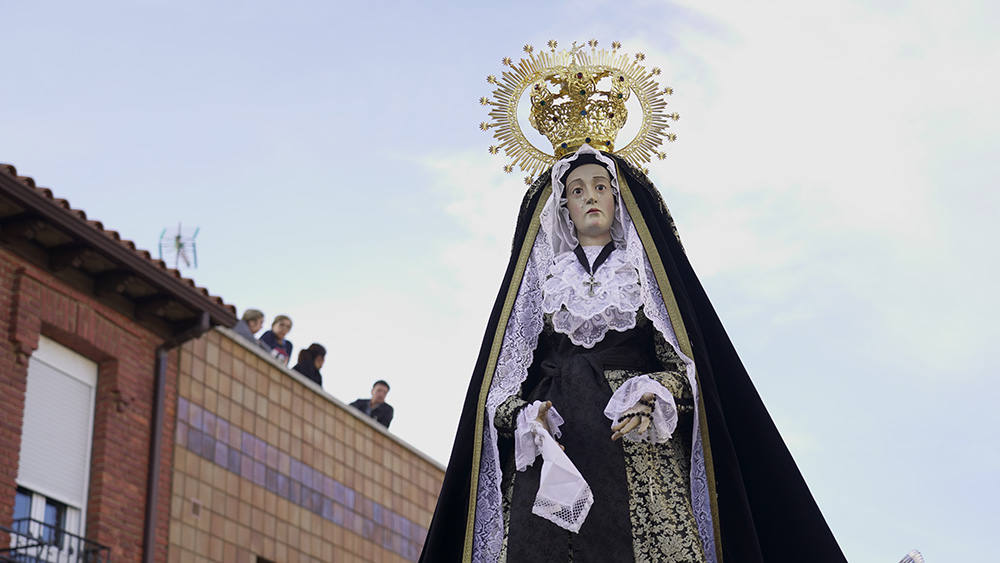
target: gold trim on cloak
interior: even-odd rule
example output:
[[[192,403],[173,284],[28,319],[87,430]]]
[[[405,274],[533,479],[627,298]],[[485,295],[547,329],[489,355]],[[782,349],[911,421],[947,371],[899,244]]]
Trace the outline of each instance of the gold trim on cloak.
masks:
[[[476,506],[482,450],[482,438],[486,401],[495,371],[506,328],[540,225],[539,216],[551,193],[551,182],[545,188],[537,202],[510,282],[495,334],[478,399],[471,470],[469,506],[465,536],[463,563],[470,563],[472,558]],[[650,232],[627,183],[616,164],[616,170],[623,202],[634,224],[652,268],[682,352],[689,358],[694,358],[689,338],[675,296]],[[696,370],[696,377],[699,388],[699,429],[702,439],[713,522],[717,561],[722,563],[723,559],[715,480],[703,395],[700,391],[701,383]]]
[[[473,445],[472,476],[470,483],[469,512],[468,511],[463,562],[471,562],[473,545],[476,506],[482,449],[482,440],[485,410],[485,406],[512,308],[521,285],[524,272],[540,226],[539,216],[552,191],[551,182],[549,182],[536,203],[512,277],[497,326],[477,404],[475,435],[475,441]]]

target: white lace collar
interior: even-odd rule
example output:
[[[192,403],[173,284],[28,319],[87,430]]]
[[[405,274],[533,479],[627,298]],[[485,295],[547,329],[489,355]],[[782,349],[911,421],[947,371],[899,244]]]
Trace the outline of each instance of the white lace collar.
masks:
[[[616,248],[592,276],[584,268],[573,251],[562,253],[555,258],[550,270],[550,275],[542,287],[542,307],[545,313],[552,314],[553,329],[567,335],[572,343],[590,349],[603,339],[608,330],[623,332],[636,326],[636,313],[643,303],[640,288],[639,275],[635,268],[627,262],[624,251]],[[583,247],[591,265],[603,247]]]

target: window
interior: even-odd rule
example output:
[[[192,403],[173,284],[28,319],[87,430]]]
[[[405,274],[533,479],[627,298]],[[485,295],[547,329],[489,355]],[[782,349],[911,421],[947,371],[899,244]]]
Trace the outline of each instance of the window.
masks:
[[[58,545],[62,543],[63,533],[66,528],[68,509],[67,505],[30,490],[23,487],[17,487],[13,516],[13,530],[17,533],[39,538],[44,543]]]
[[[14,508],[13,514],[14,526],[15,531],[23,534],[27,532],[28,527],[27,522],[31,515],[32,492],[22,487],[18,487],[16,492]]]
[[[18,488],[15,500],[15,519],[21,516],[35,520],[45,542],[57,544],[61,540],[63,530],[73,534],[83,534],[85,527],[86,504],[89,481],[90,460],[97,368],[95,363],[45,337],[40,337],[39,345],[29,362],[17,481]]]

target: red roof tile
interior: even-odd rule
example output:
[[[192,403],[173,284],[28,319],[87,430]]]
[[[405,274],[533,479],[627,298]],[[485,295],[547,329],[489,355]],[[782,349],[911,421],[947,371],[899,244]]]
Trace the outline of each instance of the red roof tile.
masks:
[[[228,308],[235,316],[236,310],[234,306],[226,303],[221,297],[211,295],[207,289],[197,286],[193,279],[183,277],[179,271],[169,267],[161,260],[153,258],[150,252],[137,248],[133,241],[121,238],[120,234],[115,230],[105,229],[100,221],[88,219],[84,210],[72,208],[67,200],[55,197],[50,189],[37,186],[33,178],[26,176],[18,176],[16,169],[13,165],[0,163],[0,173],[13,177],[26,186],[33,189],[54,205],[68,211],[77,218],[99,232],[131,250],[144,259],[159,267],[164,273],[184,281],[188,285],[219,305]]]

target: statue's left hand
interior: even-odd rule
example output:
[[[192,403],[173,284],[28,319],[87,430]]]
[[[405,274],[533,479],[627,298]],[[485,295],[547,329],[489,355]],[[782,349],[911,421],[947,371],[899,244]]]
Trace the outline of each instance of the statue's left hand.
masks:
[[[644,393],[640,401],[634,406],[624,412],[616,424],[612,426],[613,433],[610,439],[617,440],[634,430],[641,434],[647,430],[651,422],[651,413],[653,409],[649,406],[655,398],[654,393]]]

